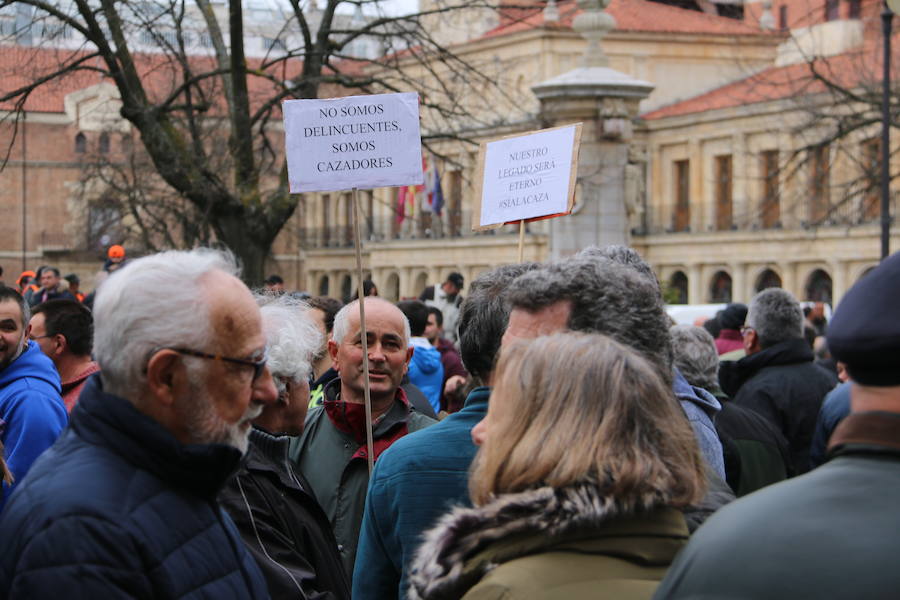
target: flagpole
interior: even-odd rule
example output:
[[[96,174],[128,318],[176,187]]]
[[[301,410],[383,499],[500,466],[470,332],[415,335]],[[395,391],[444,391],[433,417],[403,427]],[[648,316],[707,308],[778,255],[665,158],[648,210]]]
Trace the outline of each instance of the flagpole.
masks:
[[[374,448],[372,424],[372,412],[370,390],[367,333],[365,318],[363,275],[361,255],[361,237],[359,211],[358,188],[352,187],[352,199],[353,207],[352,216],[355,244],[360,322],[360,334],[363,351],[364,394],[366,425],[367,451],[368,467],[370,475],[374,467]]]

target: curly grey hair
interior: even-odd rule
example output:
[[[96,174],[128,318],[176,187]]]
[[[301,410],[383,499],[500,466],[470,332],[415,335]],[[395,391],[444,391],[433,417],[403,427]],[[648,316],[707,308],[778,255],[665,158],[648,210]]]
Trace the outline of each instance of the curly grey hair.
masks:
[[[627,246],[615,244],[611,244],[601,247],[593,245],[584,248],[575,255],[576,258],[595,259],[606,259],[619,264],[630,267],[656,284],[659,289],[659,283],[655,273],[647,262],[632,248]]]
[[[288,295],[280,295],[256,294],[256,300],[260,308],[267,345],[267,365],[280,395],[286,389],[285,379],[296,382],[308,379],[312,370],[311,364],[315,353],[321,345],[322,335],[315,323],[308,315],[309,305],[302,300]]]
[[[755,331],[758,337],[760,345],[763,349],[770,347],[782,342],[803,337],[803,331],[804,317],[799,303],[791,293],[781,288],[769,288],[755,295],[749,304],[746,325]]]
[[[672,380],[672,351],[668,333],[669,323],[656,282],[631,267],[599,257],[583,258],[573,257],[549,264],[521,276],[510,286],[509,297],[512,307],[534,312],[562,301],[571,302],[571,311],[567,325],[570,330],[604,334],[636,350],[655,365],[666,383],[670,385]]]
[[[714,339],[708,331],[702,327],[687,325],[675,325],[668,330],[672,345],[675,365],[689,383],[693,386],[702,388],[713,393],[720,391],[718,381],[719,359]]]

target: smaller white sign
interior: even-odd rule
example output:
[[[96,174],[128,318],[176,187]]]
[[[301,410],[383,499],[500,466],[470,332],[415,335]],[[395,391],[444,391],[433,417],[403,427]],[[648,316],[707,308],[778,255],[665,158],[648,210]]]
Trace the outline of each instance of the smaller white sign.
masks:
[[[569,212],[574,190],[574,172],[577,147],[576,136],[578,124],[487,142],[484,151],[483,176],[479,226],[483,227]]]
[[[289,186],[291,193],[375,188],[388,186],[421,185],[423,181],[417,93],[397,93],[326,99],[285,101],[283,105]]]

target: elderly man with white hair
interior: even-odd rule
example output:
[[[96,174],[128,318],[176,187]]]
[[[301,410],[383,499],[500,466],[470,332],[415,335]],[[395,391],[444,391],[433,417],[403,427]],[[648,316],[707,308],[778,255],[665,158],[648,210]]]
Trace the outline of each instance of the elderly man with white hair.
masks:
[[[255,599],[268,597],[264,577],[229,519],[215,499],[246,451],[251,423],[278,396],[266,365],[265,344],[260,312],[230,257],[207,249],[188,252],[171,251],[134,260],[103,283],[95,302],[95,356],[102,370],[89,381],[71,415],[70,426],[38,461],[13,495],[0,518],[0,532],[5,546],[0,562],[0,598],[52,598],[178,598]]]
[[[272,598],[327,598],[350,600],[350,587],[329,521],[313,495],[309,485],[288,459],[289,437],[302,434],[309,401],[309,380],[314,356],[320,347],[322,336],[305,302],[289,295],[258,295],[267,342],[268,366],[279,394],[277,402],[267,406],[253,422],[247,455],[242,467],[220,495],[220,502],[234,520],[248,548],[256,559],[266,579]]]

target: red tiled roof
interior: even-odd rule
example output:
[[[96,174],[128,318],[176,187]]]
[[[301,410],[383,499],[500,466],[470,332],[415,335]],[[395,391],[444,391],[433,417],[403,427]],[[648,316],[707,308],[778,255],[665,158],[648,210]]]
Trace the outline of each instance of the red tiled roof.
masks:
[[[777,35],[737,20],[685,9],[646,0],[612,0],[606,11],[616,19],[617,24],[615,31],[662,33],[679,33],[725,35],[757,35],[766,36]],[[516,19],[507,14],[501,25],[487,32],[483,37],[495,37],[520,31],[543,27],[555,27],[570,28],[574,17],[581,12],[573,0],[564,0],[558,3],[560,19],[558,24],[545,23],[541,7],[528,10],[519,9]]]
[[[827,91],[826,82],[849,90],[862,85],[873,85],[881,82],[880,40],[867,38],[863,46],[839,55],[780,67],[772,67],[750,76],[694,97],[665,106],[642,115],[645,120],[653,120],[714,110],[822,93]]]
[[[64,65],[88,56],[90,52],[55,49],[9,46],[0,50],[0,96],[26,86],[43,76],[49,75]],[[106,73],[106,65],[99,57],[91,57],[82,66],[98,69],[74,71],[43,84],[34,90],[24,102],[24,110],[29,112],[64,113],[64,99],[67,94],[104,82],[114,83]],[[133,56],[146,91],[152,100],[158,101],[167,97],[183,79],[181,67],[173,61],[172,57],[161,54],[137,54]],[[252,104],[255,108],[272,97],[275,87],[272,81],[260,76],[249,76],[248,89]],[[280,80],[296,76],[301,68],[300,60],[291,60],[265,69],[266,75]],[[213,108],[222,106],[221,79],[212,76],[203,83],[213,104]],[[215,69],[215,62],[211,57],[194,56],[189,59],[194,74],[207,73]],[[261,65],[260,59],[247,59],[249,69],[259,69]],[[14,102],[0,103],[0,110],[11,110],[16,108]]]

